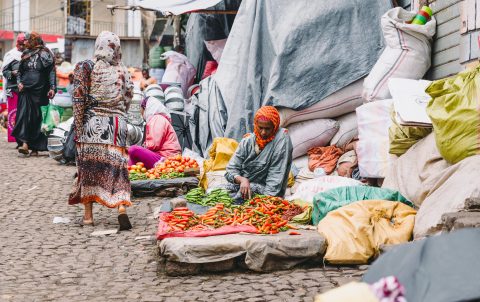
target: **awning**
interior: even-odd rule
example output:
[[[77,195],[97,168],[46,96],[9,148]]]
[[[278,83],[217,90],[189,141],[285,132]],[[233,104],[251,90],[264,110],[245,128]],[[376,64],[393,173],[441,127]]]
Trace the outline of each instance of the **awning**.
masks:
[[[112,9],[144,9],[158,11],[162,12],[164,15],[168,13],[178,15],[193,11],[205,9],[216,5],[223,0],[161,0],[163,1],[155,0],[139,0],[137,6],[132,6],[108,5],[107,8]]]

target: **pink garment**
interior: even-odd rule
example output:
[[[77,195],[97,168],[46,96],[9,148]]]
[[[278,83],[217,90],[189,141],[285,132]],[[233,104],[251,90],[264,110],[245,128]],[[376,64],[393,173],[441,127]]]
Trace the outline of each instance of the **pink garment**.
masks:
[[[128,147],[129,160],[129,164],[130,166],[136,164],[137,162],[141,162],[145,164],[145,168],[150,169],[154,167],[155,163],[163,159],[160,155],[143,147],[135,145]]]
[[[145,140],[145,147],[149,150],[154,152],[158,154],[162,157],[169,157],[175,155],[181,154],[181,147],[178,140],[177,136],[172,126],[167,118],[161,114],[156,114],[148,120],[146,125]]]
[[[7,102],[8,114],[7,121],[8,133],[7,131],[8,142],[14,142],[16,141],[15,137],[11,136],[12,131],[15,126],[16,118],[17,107],[18,97],[18,93],[16,92],[11,92],[12,96],[7,97]]]

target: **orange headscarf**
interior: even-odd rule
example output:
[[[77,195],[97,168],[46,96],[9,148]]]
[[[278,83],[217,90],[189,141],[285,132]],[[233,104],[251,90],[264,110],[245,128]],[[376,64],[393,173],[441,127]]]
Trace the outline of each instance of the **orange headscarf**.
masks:
[[[254,132],[256,137],[256,141],[260,149],[263,150],[266,145],[272,141],[275,137],[279,128],[280,122],[280,117],[279,113],[275,107],[271,106],[262,106],[256,113],[254,117]],[[274,126],[274,130],[272,136],[266,139],[262,139],[258,130],[258,120],[267,121],[271,121]]]

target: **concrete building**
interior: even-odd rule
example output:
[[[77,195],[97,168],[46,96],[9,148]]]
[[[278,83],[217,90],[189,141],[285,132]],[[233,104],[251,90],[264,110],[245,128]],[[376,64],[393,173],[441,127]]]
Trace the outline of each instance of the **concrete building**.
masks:
[[[117,11],[112,15],[106,5],[134,5],[136,0],[89,0],[85,1],[79,0],[0,0],[0,58],[13,47],[15,38],[19,32],[28,31],[36,31],[42,34],[43,39],[53,48],[58,48],[61,52],[65,52],[65,58],[73,63],[92,57],[95,39],[102,30],[109,30],[119,35],[122,41],[123,57],[126,65],[140,67],[142,63],[142,57],[138,55],[141,51],[141,20],[140,12],[122,11]]]

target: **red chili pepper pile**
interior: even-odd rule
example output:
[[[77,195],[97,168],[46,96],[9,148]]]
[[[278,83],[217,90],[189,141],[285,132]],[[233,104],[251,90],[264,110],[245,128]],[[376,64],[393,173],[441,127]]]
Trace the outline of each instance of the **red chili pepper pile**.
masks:
[[[201,230],[217,228],[227,225],[250,225],[255,227],[259,233],[268,234],[274,234],[291,229],[297,229],[287,223],[288,221],[281,217],[286,213],[298,212],[298,206],[282,199],[278,197],[266,197],[256,197],[251,200],[245,205],[233,208],[225,208],[223,204],[218,204],[210,209],[203,215],[196,216],[193,212],[184,207],[182,208],[177,208],[165,216],[164,220],[170,227],[169,231]]]

